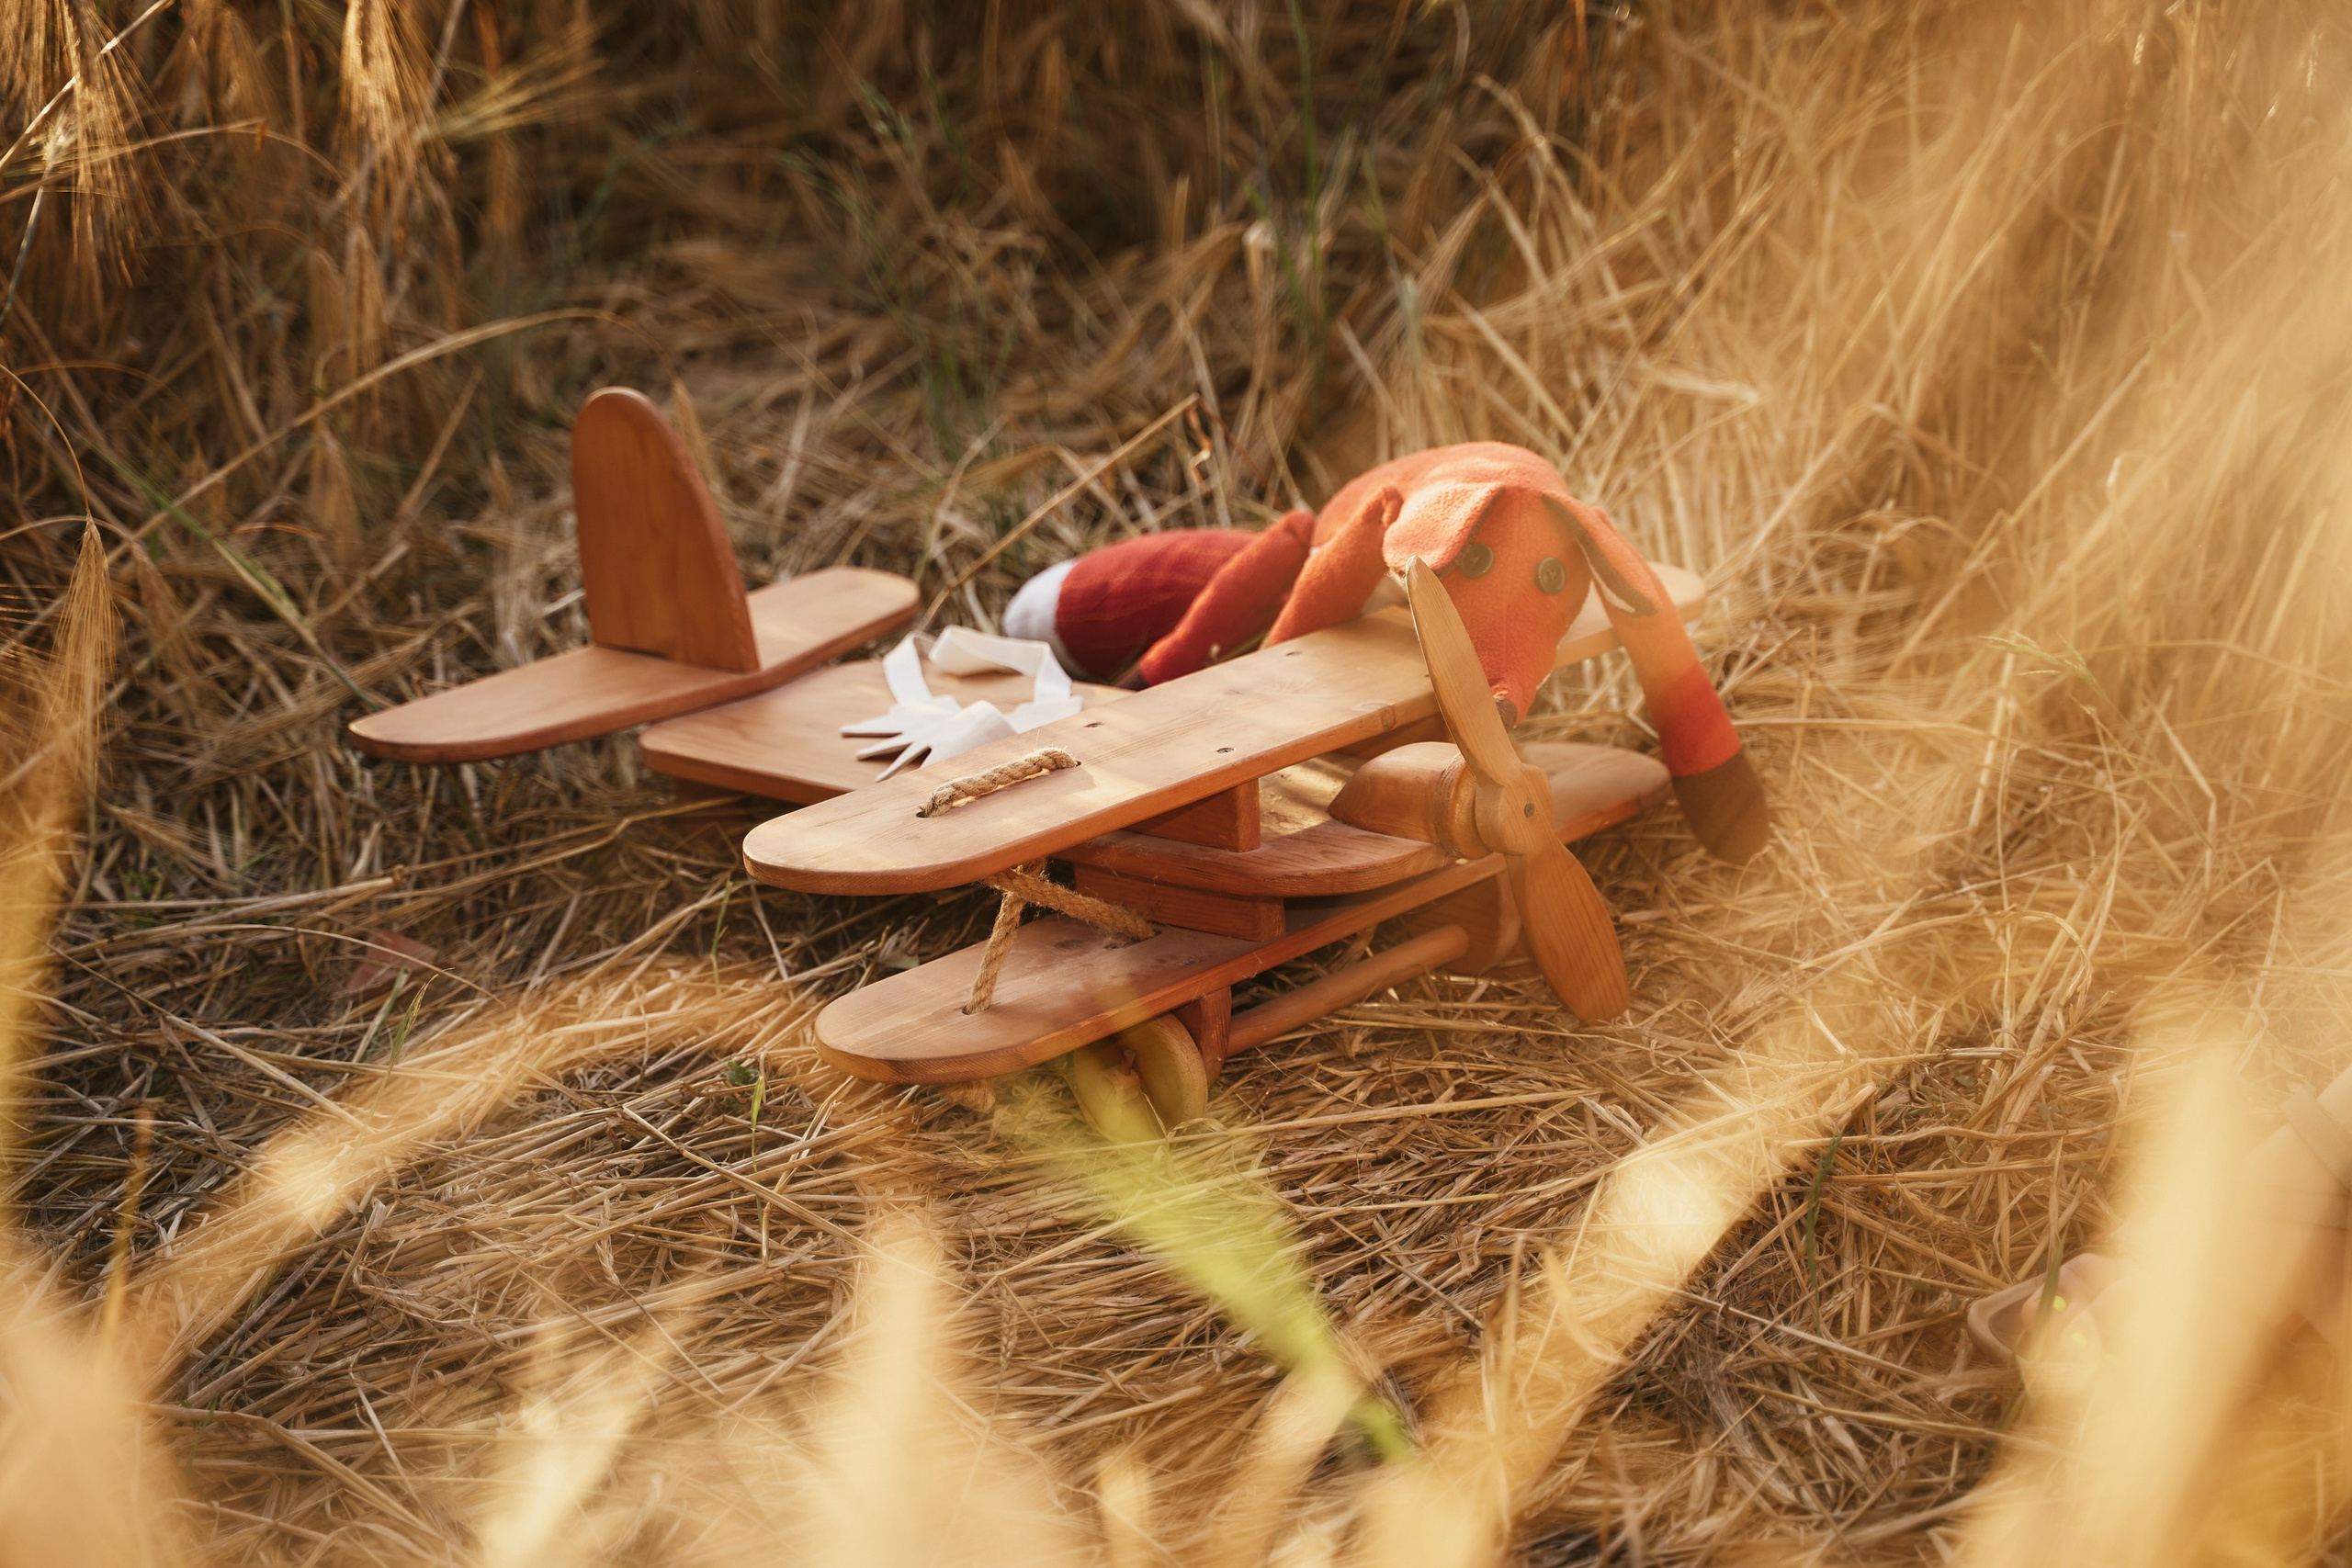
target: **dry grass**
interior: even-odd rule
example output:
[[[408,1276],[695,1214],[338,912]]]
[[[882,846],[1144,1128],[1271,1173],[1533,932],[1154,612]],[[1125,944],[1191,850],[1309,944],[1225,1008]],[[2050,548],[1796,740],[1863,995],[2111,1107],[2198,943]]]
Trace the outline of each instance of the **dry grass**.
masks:
[[[2192,1290],[2263,1201],[2156,1177],[2216,1171],[2289,1087],[2335,1072],[2347,938],[2346,491],[2352,458],[2346,39],[2326,6],[1653,6],[1563,17],[1549,6],[1219,3],[621,6],[7,0],[0,8],[6,527],[0,597],[8,753],[5,977],[18,997],[54,903],[48,1012],[20,1033],[0,1386],[9,1560],[312,1562],[1600,1562],[2311,1560],[2334,1517],[2342,1385],[2307,1358],[2249,1400],[2179,1344],[2238,1343],[2264,1306]],[[1709,572],[1708,650],[1777,797],[1783,846],[1743,874],[1706,862],[1669,813],[1604,836],[1587,858],[1625,922],[1634,1014],[1580,1030],[1525,972],[1417,982],[1241,1060],[1177,1156],[1218,1224],[1149,1224],[1128,1173],[1072,1156],[1031,1102],[887,1094],[827,1077],[800,1030],[822,997],[978,936],[986,897],[831,902],[750,888],[732,854],[743,810],[673,800],[621,740],[448,773],[363,762],[336,739],[343,716],[577,642],[561,432],[584,389],[616,378],[665,395],[713,477],[751,578],[851,559],[949,587],[1039,503],[1188,395],[1204,410],[1100,477],[939,607],[982,625],[1028,570],[1138,529],[1255,521],[1389,453],[1471,435],[1535,446],[1655,554]],[[2130,1193],[2185,1312],[2083,1392],[2030,1401],[1963,1348],[1965,1301],[2103,1233]],[[1624,672],[1603,665],[1533,720],[1543,736],[1642,740]],[[80,721],[107,646],[68,585],[89,518],[124,622],[98,736]],[[391,991],[344,988],[379,930],[437,951]],[[1379,1402],[1401,1412],[1417,1460],[1376,1463]],[[51,898],[54,835],[80,815],[85,841]]]

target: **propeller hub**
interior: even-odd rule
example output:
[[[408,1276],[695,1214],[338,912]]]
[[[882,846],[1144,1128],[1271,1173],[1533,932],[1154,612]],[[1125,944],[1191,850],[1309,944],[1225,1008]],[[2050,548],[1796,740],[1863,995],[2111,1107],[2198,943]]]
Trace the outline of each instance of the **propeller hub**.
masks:
[[[1533,854],[1552,840],[1549,778],[1539,769],[1522,764],[1494,784],[1481,782],[1476,792],[1474,818],[1480,840],[1493,852],[1517,855]]]

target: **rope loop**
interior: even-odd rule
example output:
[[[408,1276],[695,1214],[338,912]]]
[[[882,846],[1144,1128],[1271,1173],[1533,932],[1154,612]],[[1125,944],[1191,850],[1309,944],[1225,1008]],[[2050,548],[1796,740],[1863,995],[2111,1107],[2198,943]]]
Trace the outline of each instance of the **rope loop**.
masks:
[[[1046,876],[1044,860],[1012,867],[982,880],[1002,896],[965,1012],[977,1013],[989,1006],[1025,907],[1034,904],[1136,942],[1157,934],[1156,928],[1131,909],[1063,887]],[[979,773],[956,778],[941,785],[917,811],[918,818],[932,818],[1026,780],[1080,765],[1067,750],[1045,747]]]
[[[979,773],[952,779],[939,787],[916,812],[917,818],[927,818],[937,816],[958,805],[988,795],[1023,781],[1080,765],[1069,752],[1054,748],[1043,748]]]
[[[978,1013],[990,1005],[997,982],[1026,905],[1033,904],[1136,942],[1157,934],[1156,928],[1131,909],[1065,887],[1046,878],[1044,861],[1011,868],[985,880],[986,885],[998,890],[1002,896],[965,1012]]]
[[[1040,864],[1030,867],[1017,867],[986,879],[986,884],[1026,904],[1042,906],[1074,919],[1138,942],[1157,934],[1156,928],[1132,909],[1083,894],[1043,877]]]

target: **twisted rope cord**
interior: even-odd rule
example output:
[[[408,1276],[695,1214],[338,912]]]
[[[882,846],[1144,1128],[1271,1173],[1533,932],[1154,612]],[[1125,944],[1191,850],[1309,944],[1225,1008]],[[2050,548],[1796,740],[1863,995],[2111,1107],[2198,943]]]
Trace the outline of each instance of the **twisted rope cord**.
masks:
[[[950,780],[939,787],[917,811],[917,817],[926,818],[937,816],[962,803],[982,797],[1023,781],[1079,765],[1075,758],[1059,749],[1043,748],[984,772]]]
[[[1002,896],[970,995],[963,1010],[967,1015],[984,1010],[992,1001],[994,989],[1012,942],[1020,926],[1023,902],[1019,895],[1006,891]]]
[[[997,981],[1026,905],[1036,904],[1088,924],[1138,941],[1156,934],[1156,928],[1134,911],[1057,885],[1044,877],[1044,861],[1015,867],[984,880],[987,884],[1003,895],[965,1012],[977,1013],[990,1005]]]
[[[976,1013],[988,1007],[1025,907],[1034,904],[1136,941],[1156,935],[1155,928],[1130,909],[1062,887],[1045,877],[1042,859],[982,879],[1003,895],[964,1012]],[[1043,748],[979,773],[952,779],[937,789],[917,811],[918,818],[931,818],[1021,782],[1080,764],[1069,752],[1054,748]]]
[[[1014,868],[984,880],[1011,897],[1017,897],[1024,903],[1043,906],[1077,920],[1139,942],[1157,934],[1156,928],[1132,909],[1080,893],[1046,879],[1042,874],[1042,861],[1027,866]]]

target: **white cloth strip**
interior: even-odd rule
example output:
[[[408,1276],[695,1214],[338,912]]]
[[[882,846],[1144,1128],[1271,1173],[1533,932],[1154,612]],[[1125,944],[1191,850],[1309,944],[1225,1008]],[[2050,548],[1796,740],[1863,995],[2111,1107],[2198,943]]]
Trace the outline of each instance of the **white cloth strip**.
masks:
[[[1049,646],[1042,642],[999,637],[954,626],[934,639],[910,634],[882,660],[893,704],[888,713],[842,727],[843,736],[879,738],[855,753],[862,761],[899,753],[880,776],[948,759],[993,740],[1027,731],[1082,711],[1083,702]],[[924,655],[943,674],[969,675],[1005,671],[1032,677],[1032,697],[1006,715],[991,702],[965,704],[932,694],[922,669]]]

